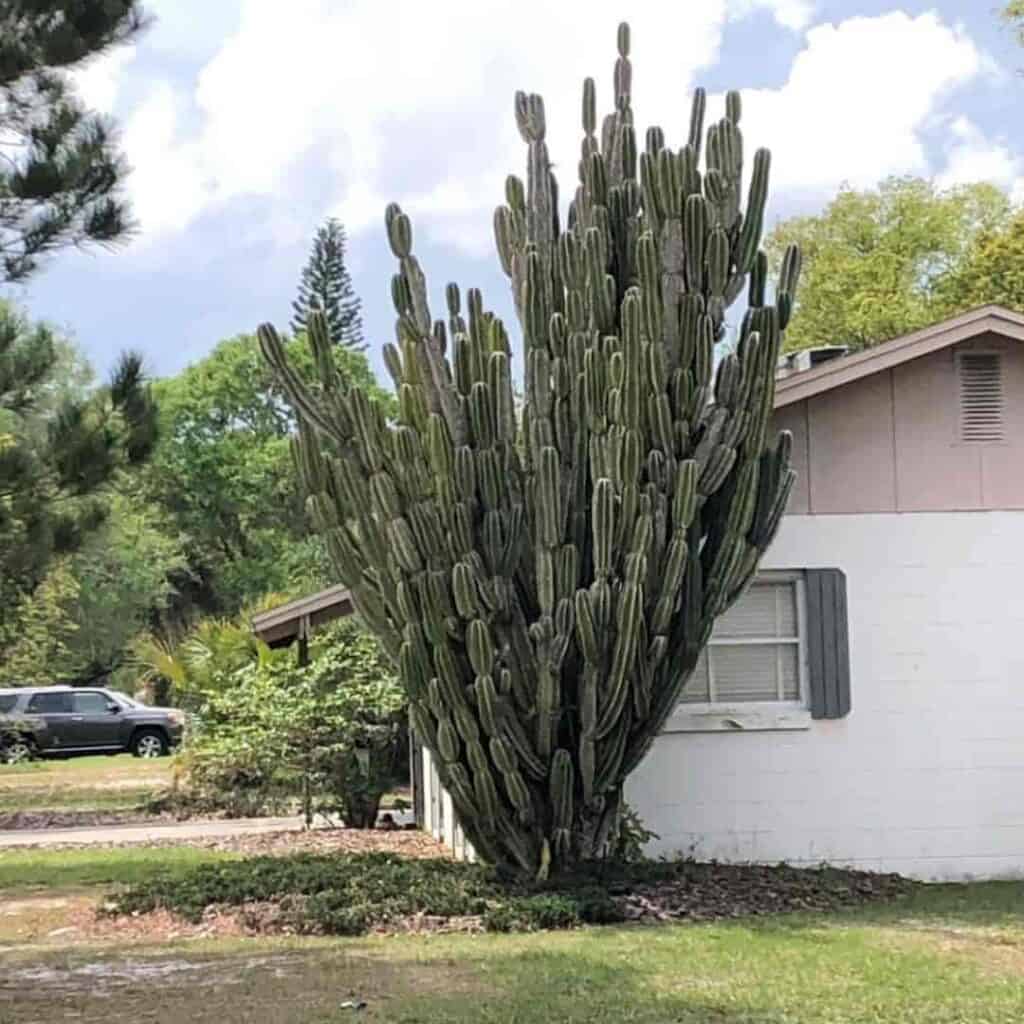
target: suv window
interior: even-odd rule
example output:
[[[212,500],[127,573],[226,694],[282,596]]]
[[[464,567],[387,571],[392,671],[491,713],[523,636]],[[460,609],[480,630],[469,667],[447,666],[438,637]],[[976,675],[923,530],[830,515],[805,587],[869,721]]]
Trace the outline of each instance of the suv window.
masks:
[[[71,709],[70,695],[66,693],[40,693],[33,696],[29,702],[28,709],[29,713],[42,714],[69,713]]]
[[[17,704],[18,698],[16,695],[0,695],[0,713],[6,713],[12,711]]]
[[[96,715],[107,714],[112,703],[104,694],[96,692],[84,692],[72,694],[72,709],[75,714]]]

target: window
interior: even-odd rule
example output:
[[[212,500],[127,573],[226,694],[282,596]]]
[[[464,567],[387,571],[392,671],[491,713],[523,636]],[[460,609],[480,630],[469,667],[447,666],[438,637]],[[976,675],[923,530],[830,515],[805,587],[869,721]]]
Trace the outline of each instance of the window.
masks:
[[[682,695],[682,704],[730,704],[756,702],[804,703],[806,699],[803,611],[803,580],[800,574],[769,574],[754,582],[745,594],[716,622],[711,639]]]
[[[12,711],[16,705],[18,699],[16,695],[0,695],[0,714]]]
[[[28,705],[28,713],[43,714],[52,714],[69,713],[71,709],[70,694],[52,692],[50,693],[40,693],[33,696]]]
[[[1003,398],[1001,357],[998,353],[964,352],[959,355],[958,372],[960,402],[960,441],[971,443],[1001,442],[1004,438],[1003,417]]]
[[[104,694],[96,692],[75,693],[72,697],[72,709],[75,714],[86,715],[104,715],[109,713],[111,703]]]

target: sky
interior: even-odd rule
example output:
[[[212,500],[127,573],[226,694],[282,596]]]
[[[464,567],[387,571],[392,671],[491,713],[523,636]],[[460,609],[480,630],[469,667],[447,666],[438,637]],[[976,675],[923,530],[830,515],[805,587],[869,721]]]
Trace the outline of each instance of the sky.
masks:
[[[887,0],[559,0],[169,0],[148,0],[156,23],[136,44],[107,54],[75,75],[83,99],[116,119],[132,173],[125,185],[140,227],[130,244],[117,250],[61,251],[29,283],[7,292],[31,311],[68,331],[101,371],[110,367],[121,349],[141,350],[153,375],[170,374],[205,355],[219,340],[249,332],[266,319],[284,328],[314,230],[329,215],[341,218],[349,234],[348,264],[363,305],[370,360],[383,378],[380,350],[395,332],[389,289],[394,266],[382,227],[384,206],[398,200],[413,219],[416,250],[430,280],[435,315],[442,315],[445,282],[483,288],[486,303],[512,321],[507,283],[493,249],[492,216],[508,173],[524,174],[526,152],[515,129],[512,100],[516,88],[544,95],[549,144],[564,196],[574,183],[582,79],[596,77],[600,115],[611,104],[616,25],[625,13],[632,25],[635,115],[640,128],[659,123],[677,148],[684,141],[693,87],[708,88],[710,116],[721,109],[725,89],[741,89],[746,152],[765,144],[773,150],[768,222],[821,209],[843,184],[866,189],[888,175],[917,174],[944,184],[990,180],[1024,203],[1024,139],[1019,112],[1024,100],[1024,53],[995,15],[999,0]]]

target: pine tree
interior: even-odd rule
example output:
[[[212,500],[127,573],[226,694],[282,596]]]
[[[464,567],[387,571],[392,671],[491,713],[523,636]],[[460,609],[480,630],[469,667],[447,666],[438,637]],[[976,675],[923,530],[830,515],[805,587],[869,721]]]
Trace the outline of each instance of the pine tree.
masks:
[[[4,143],[5,160],[0,166],[0,273],[5,281],[22,281],[37,270],[40,257],[59,247],[92,243],[111,244],[124,237],[131,227],[129,209],[119,190],[127,169],[115,141],[111,122],[88,109],[75,96],[67,73],[107,50],[134,38],[147,22],[138,0],[0,0],[0,135]]]
[[[157,410],[143,372],[141,357],[133,353],[124,354],[104,387],[89,389],[65,388],[68,369],[62,354],[67,351],[46,325],[33,324],[6,303],[0,302],[0,628],[19,594],[29,593],[42,581],[54,557],[73,550],[106,518],[110,486],[124,470],[147,461],[157,437]]]
[[[332,343],[346,346],[354,351],[365,351],[366,345],[363,341],[360,298],[355,293],[345,262],[346,233],[338,219],[331,218],[317,230],[308,262],[302,273],[297,299],[293,303],[294,315],[291,322],[292,331],[306,331],[309,312],[321,310],[326,318]]]

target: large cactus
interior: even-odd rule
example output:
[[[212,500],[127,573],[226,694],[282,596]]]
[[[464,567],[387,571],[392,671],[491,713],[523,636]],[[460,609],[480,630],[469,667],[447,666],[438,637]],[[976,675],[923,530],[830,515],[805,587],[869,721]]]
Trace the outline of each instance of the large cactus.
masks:
[[[665,146],[662,129],[650,128],[639,152],[630,100],[629,29],[619,27],[613,110],[598,127],[593,80],[584,82],[579,182],[563,228],[547,145],[542,97],[517,93],[514,112],[528,151],[526,183],[511,175],[494,223],[499,259],[509,277],[523,334],[525,400],[517,410],[508,333],[477,291],[447,287],[447,321],[433,321],[408,217],[394,204],[386,212],[387,234],[400,271],[391,280],[399,343],[384,350],[401,404],[396,424],[334,372],[326,326],[314,318],[309,330],[319,379],[311,385],[289,364],[273,327],[260,327],[261,344],[296,409],[301,427],[294,451],[314,518],[356,606],[398,664],[417,733],[433,754],[468,837],[483,858],[540,875],[601,854],[617,821],[622,787],[669,717],[719,614],[744,590],[779,523],[793,479],[787,434],[768,445],[776,360],[799,272],[799,252],[788,252],[772,305],[766,299],[766,259],[760,248],[770,154],[757,151],[743,210],[739,94],[727,95],[725,116],[704,131],[705,93],[695,92],[687,142],[677,152]],[[735,350],[713,371],[713,347],[723,334],[725,312],[750,279],[747,305]]]

